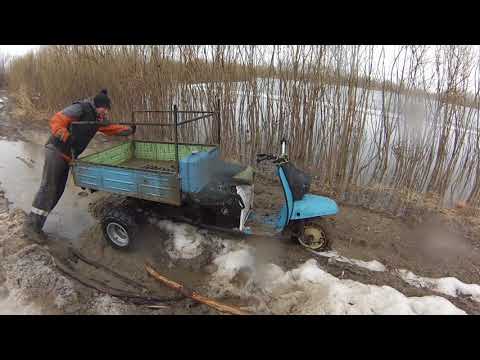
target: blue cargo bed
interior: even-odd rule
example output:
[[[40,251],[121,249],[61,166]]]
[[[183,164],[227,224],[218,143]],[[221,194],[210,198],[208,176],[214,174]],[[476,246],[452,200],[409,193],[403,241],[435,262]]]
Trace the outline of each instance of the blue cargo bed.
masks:
[[[103,151],[77,159],[73,164],[73,175],[75,184],[80,187],[124,195],[172,205],[181,206],[182,193],[192,193],[199,192],[210,180],[210,165],[218,156],[218,148],[213,145],[178,144],[178,164],[175,155],[175,144],[137,141],[129,141]]]

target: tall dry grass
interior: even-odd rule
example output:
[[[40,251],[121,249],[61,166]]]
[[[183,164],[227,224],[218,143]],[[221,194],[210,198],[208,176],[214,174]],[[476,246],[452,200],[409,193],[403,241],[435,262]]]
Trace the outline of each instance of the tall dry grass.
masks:
[[[0,52],[0,88],[4,88],[6,86],[7,76],[7,67],[8,57],[7,55]]]
[[[95,46],[51,46],[13,61],[8,68],[9,89],[31,100],[36,109],[52,113],[77,99],[95,94],[100,88],[107,87],[113,100],[112,118],[130,120],[132,109],[169,109],[174,102],[183,110],[212,110],[218,98],[221,104],[222,134],[222,150],[228,156],[247,163],[253,163],[256,152],[277,152],[281,138],[286,137],[289,142],[289,154],[294,161],[319,177],[319,181],[341,192],[357,185],[380,185],[409,191],[436,193],[447,199],[465,199],[476,205],[480,203],[479,121],[478,106],[480,83],[478,55],[468,46],[434,46],[428,52],[426,46],[401,46],[393,55],[393,62],[389,62],[385,51],[373,46],[229,46],[223,45],[201,46]],[[180,129],[180,140],[192,142],[214,142],[216,133],[214,121],[206,120],[196,125],[190,124]],[[172,139],[173,131],[168,128],[141,128],[138,134],[148,139]],[[165,115],[139,114],[136,120],[173,122]]]

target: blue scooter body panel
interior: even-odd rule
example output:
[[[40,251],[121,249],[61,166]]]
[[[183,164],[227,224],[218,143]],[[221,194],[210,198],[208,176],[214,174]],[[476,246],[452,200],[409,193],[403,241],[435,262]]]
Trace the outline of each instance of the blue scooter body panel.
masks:
[[[283,169],[279,167],[278,172],[286,197],[286,204],[281,208],[276,227],[276,231],[282,231],[291,220],[296,220],[312,218],[324,216],[328,216],[337,214],[339,210],[335,201],[325,197],[311,194],[305,194],[301,200],[294,201],[293,195],[285,175]]]
[[[294,207],[292,215],[290,220],[295,220],[308,218],[312,218],[322,216],[328,216],[337,214],[339,210],[336,202],[328,198],[316,195],[310,194],[305,194],[302,200],[296,201],[294,203]]]
[[[294,201],[293,194],[288,183],[286,176],[282,168],[278,166],[277,172],[282,184],[282,188],[283,188],[286,199],[286,204],[284,204],[280,211],[279,217],[277,222],[276,229],[278,231],[282,231],[287,225],[290,220],[291,215],[293,211],[294,205]]]

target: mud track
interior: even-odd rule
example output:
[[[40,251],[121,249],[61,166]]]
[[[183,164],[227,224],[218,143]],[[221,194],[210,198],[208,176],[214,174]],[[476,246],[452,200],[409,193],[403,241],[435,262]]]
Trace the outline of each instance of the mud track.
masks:
[[[222,234],[189,228],[191,238],[200,234],[207,241],[200,255],[190,259],[172,258],[173,235],[157,224],[157,220],[142,227],[138,240],[129,252],[114,250],[106,244],[99,224],[87,229],[72,243],[57,234],[49,234],[51,242],[48,249],[31,243],[24,236],[21,228],[26,214],[22,211],[11,208],[4,194],[0,192],[0,301],[12,302],[11,312],[94,314],[219,314],[212,309],[184,298],[161,285],[147,275],[144,269],[145,262],[151,263],[162,274],[204,294],[210,294],[211,276],[215,269],[213,262],[224,246]],[[454,276],[466,283],[480,283],[480,224],[475,216],[462,210],[436,208],[425,202],[399,200],[391,193],[369,189],[336,196],[315,185],[312,192],[334,197],[340,205],[340,215],[321,222],[332,241],[333,249],[344,256],[366,261],[376,260],[386,265],[387,269],[404,268],[423,276],[434,277]],[[389,271],[377,272],[311,254],[295,243],[277,238],[251,237],[247,243],[255,248],[259,260],[263,263],[273,262],[286,270],[292,269],[314,257],[322,268],[338,278],[350,279],[367,284],[391,286],[408,296],[440,295],[431,290],[414,288]],[[47,124],[13,120],[3,111],[0,115],[0,138],[11,141],[21,141],[42,144],[48,135]],[[273,214],[280,206],[284,198],[277,181],[272,182],[269,175],[260,173],[255,190],[255,207],[270,210]],[[92,200],[88,211],[98,218],[102,208],[116,206],[122,199],[106,194]],[[470,314],[480,314],[480,305],[469,298],[441,295]],[[216,299],[242,307],[254,306],[254,300],[247,297],[240,297],[225,291]],[[242,286],[248,277],[240,271],[232,280],[234,286]],[[111,144],[108,139],[100,138],[92,145],[100,148]],[[74,250],[74,255],[65,250],[68,243]],[[240,243],[246,240],[229,238],[228,241]],[[153,304],[160,306],[155,309],[147,308]]]

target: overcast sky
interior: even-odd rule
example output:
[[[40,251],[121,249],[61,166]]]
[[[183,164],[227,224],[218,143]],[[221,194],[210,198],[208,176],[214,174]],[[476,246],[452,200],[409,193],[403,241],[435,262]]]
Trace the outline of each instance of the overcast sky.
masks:
[[[0,45],[0,53],[1,53],[13,56],[19,56],[23,55],[32,50],[38,49],[41,45]]]

